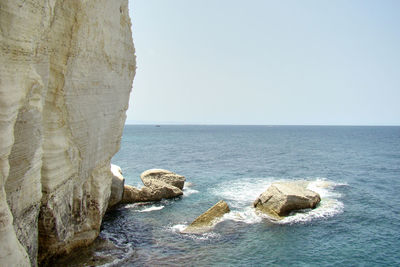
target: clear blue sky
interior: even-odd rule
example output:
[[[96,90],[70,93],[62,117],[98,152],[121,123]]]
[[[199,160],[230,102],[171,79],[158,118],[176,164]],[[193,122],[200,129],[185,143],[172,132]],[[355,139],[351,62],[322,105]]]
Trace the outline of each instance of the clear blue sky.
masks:
[[[133,34],[137,58],[137,72],[133,85],[127,123],[259,124],[280,125],[315,125],[400,125],[400,1],[378,0],[334,0],[275,1],[261,0],[130,0],[130,14],[133,21]]]

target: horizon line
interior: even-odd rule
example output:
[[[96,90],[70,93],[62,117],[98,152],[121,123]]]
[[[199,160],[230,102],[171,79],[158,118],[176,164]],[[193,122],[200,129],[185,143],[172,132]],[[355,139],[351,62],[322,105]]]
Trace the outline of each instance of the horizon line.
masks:
[[[267,126],[271,127],[282,126],[329,126],[352,127],[400,127],[400,124],[239,124],[219,123],[221,124],[215,123],[125,123],[125,125],[149,126],[163,126],[161,125],[170,126]]]

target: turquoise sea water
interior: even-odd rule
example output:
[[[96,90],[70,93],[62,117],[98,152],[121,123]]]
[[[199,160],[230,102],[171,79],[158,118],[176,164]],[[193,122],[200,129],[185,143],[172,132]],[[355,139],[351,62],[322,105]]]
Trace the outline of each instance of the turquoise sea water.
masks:
[[[122,168],[127,184],[141,186],[140,173],[151,168],[164,168],[184,175],[192,185],[185,188],[183,197],[144,205],[133,204],[122,206],[106,215],[100,236],[113,242],[118,249],[96,252],[113,254],[115,259],[113,264],[125,266],[358,266],[400,266],[400,127],[327,127],[303,126],[165,126],[160,127],[148,126],[126,126],[120,150],[112,162]],[[319,192],[322,198],[320,205],[314,210],[295,214],[278,223],[256,215],[251,207],[251,202],[273,182],[282,180],[310,180],[310,188]],[[232,210],[211,232],[201,235],[189,235],[179,233],[183,228],[220,199],[226,200]]]

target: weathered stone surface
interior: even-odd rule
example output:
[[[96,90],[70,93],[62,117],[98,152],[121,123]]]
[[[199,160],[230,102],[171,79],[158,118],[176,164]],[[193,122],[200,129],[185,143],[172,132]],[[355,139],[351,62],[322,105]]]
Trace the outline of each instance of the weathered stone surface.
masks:
[[[194,220],[187,228],[182,231],[184,233],[202,233],[207,231],[212,227],[213,227],[219,218],[220,218],[226,213],[230,212],[230,211],[229,207],[225,201],[221,200],[212,207],[205,212]]]
[[[161,181],[171,185],[177,187],[182,190],[183,189],[186,178],[184,176],[180,175],[177,174],[167,170],[159,169],[151,169],[142,173],[140,177],[144,185],[148,186],[149,184],[152,180]]]
[[[295,181],[293,182],[282,182],[274,183],[254,201],[253,206],[259,210],[278,219],[280,219],[284,216],[288,215],[291,211],[310,208],[315,208],[320,201],[320,197],[318,193],[307,189],[305,183],[300,183]]]
[[[133,186],[127,185],[124,186],[124,190],[123,197],[121,203],[126,203],[124,204],[131,203],[144,202],[155,201],[159,201],[163,199],[168,199],[176,197],[183,195],[183,191],[178,188],[160,181],[152,181],[147,184],[150,186],[145,186],[140,189]]]
[[[144,201],[142,200],[144,197],[141,190],[133,186],[124,184],[124,188],[123,195],[122,199],[120,203],[126,204],[131,203],[142,202],[148,201],[146,200]]]
[[[122,171],[120,167],[116,165],[112,164],[111,165],[112,181],[111,188],[111,192],[108,207],[109,208],[117,204],[121,201],[123,196],[125,179],[122,175]]]
[[[70,1],[52,0],[0,0],[0,204],[0,266],[21,266],[36,265],[37,254],[43,260],[54,255],[70,251],[74,247],[90,243],[98,234],[102,217],[107,208],[111,186],[110,159],[118,151],[135,68],[135,59],[132,41],[127,0]]]
[[[147,182],[147,186],[143,187],[142,190],[143,191],[151,198],[151,201],[158,201],[162,199],[167,199],[172,198],[183,195],[183,191],[180,189],[176,187],[161,181],[152,180]]]

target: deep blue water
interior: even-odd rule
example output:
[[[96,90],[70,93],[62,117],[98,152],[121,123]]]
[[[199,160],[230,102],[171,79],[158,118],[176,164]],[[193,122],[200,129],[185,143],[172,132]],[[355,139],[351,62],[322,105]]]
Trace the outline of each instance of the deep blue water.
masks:
[[[125,126],[120,152],[113,159],[113,163],[121,167],[127,184],[141,186],[140,173],[148,169],[163,168],[184,175],[192,185],[185,189],[185,195],[177,199],[148,204],[144,206],[133,204],[122,206],[106,215],[101,236],[114,242],[119,248],[117,265],[136,266],[307,266],[400,266],[400,127],[239,126],[165,126],[160,127],[148,126]],[[310,188],[319,192],[322,197],[321,205],[315,210],[294,214],[278,224],[257,216],[251,207],[251,202],[275,180],[308,180]],[[209,233],[202,235],[181,235],[180,230],[220,199],[225,199],[233,211]]]

